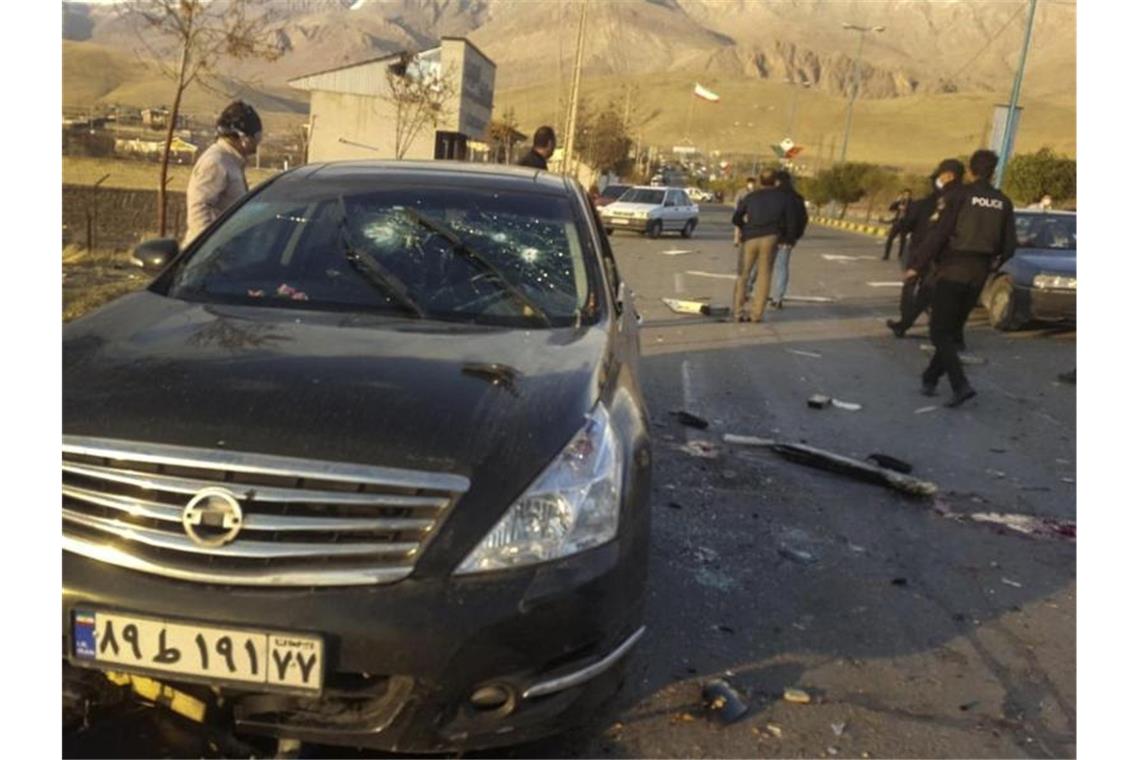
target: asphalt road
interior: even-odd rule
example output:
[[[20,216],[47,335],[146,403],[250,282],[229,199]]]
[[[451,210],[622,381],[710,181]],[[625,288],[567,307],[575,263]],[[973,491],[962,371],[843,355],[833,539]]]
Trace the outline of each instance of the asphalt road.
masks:
[[[832,757],[1056,757],[1076,754],[1076,550],[1072,539],[1052,534],[1031,536],[968,517],[981,514],[1032,515],[1075,521],[1075,388],[1055,382],[1057,374],[1076,366],[1076,331],[1057,328],[1003,334],[992,331],[979,310],[965,333],[969,351],[985,363],[965,368],[980,396],[959,410],[944,409],[918,392],[926,330],[896,340],[882,323],[897,310],[898,264],[880,261],[880,241],[813,225],[793,255],[790,295],[834,299],[828,302],[792,302],[760,324],[737,324],[671,313],[662,297],[729,302],[736,258],[725,208],[705,208],[695,238],[650,240],[620,231],[612,238],[623,275],[635,290],[642,321],[642,372],[656,437],[648,633],[630,659],[626,687],[607,716],[571,734],[509,751],[516,757]],[[917,476],[939,484],[937,498],[920,499],[783,460],[766,450],[725,445],[724,432],[799,441],[857,458],[880,452],[911,462]],[[65,737],[65,754],[211,755],[205,744],[186,751],[186,730],[151,712],[130,727],[94,727],[82,741]],[[702,684],[717,676],[728,679],[750,706],[743,719],[723,726],[701,706]],[[861,405],[858,411],[807,408],[806,398],[816,392]],[[683,427],[669,413],[682,408],[711,421],[707,431]],[[782,699],[786,687],[808,692],[809,705]],[[343,750],[313,748],[317,756],[343,756]]]

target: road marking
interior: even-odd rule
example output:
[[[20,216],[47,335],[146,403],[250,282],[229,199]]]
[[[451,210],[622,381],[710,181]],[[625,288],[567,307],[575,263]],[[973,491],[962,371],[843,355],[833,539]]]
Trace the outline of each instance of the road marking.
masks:
[[[875,260],[882,257],[860,255],[856,256],[837,254],[821,254],[822,258],[829,261],[840,261],[845,262],[863,260]]]
[[[815,358],[822,358],[823,355],[819,353],[809,351],[793,349],[787,349],[788,353]]]
[[[737,276],[733,274],[715,273],[691,270],[687,270],[684,274],[695,276],[732,280],[736,280]]]
[[[837,299],[831,297],[809,296],[786,295],[784,301],[795,302],[828,303],[834,303]]]
[[[699,251],[685,249],[670,249],[659,252],[665,255],[678,255],[694,253]]]
[[[902,287],[904,283],[901,281],[874,281],[865,283],[871,287],[879,288],[886,287]]]
[[[683,273],[675,273],[674,278],[674,283],[675,291],[677,294],[681,294],[684,292],[684,288]]]

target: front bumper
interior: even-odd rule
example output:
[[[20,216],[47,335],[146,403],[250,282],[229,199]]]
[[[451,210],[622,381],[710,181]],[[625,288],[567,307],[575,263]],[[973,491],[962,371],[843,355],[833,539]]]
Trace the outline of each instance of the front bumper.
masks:
[[[574,725],[594,713],[621,684],[620,661],[640,636],[646,563],[644,540],[626,539],[544,566],[477,577],[411,578],[387,586],[325,589],[270,590],[220,587],[173,581],[114,567],[71,554],[64,554],[63,639],[68,669],[87,665],[75,659],[71,631],[72,610],[80,607],[118,610],[151,616],[222,625],[319,634],[326,640],[325,688],[320,698],[222,688],[238,731],[316,742],[372,748],[394,752],[445,752],[530,741]],[[488,711],[471,703],[474,690],[495,685],[511,696],[506,703]]]
[[[1027,296],[1029,316],[1034,320],[1049,321],[1076,321],[1077,315],[1077,298],[1075,289],[1051,289],[1029,288]]]
[[[621,229],[639,232],[645,232],[648,228],[651,219],[643,219],[627,217],[615,217],[603,215],[603,226],[617,230]]]

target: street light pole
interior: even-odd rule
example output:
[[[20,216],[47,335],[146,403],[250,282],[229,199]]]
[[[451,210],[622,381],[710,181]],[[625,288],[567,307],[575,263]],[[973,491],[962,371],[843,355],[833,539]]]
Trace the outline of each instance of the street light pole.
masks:
[[[1011,157],[1015,121],[1021,86],[1025,69],[1034,21],[1037,0],[1030,0],[1026,30],[1020,60],[1019,67],[1014,79],[1004,127],[999,158],[994,181],[995,187],[1001,186],[1005,170]]]
[[[854,76],[847,111],[845,132],[840,157],[840,163],[846,162],[847,152],[853,116],[853,109],[859,86],[861,56],[866,34],[870,32],[883,32],[887,28],[883,26],[865,27],[859,26],[844,22],[842,29],[859,32],[859,42],[854,63]]]

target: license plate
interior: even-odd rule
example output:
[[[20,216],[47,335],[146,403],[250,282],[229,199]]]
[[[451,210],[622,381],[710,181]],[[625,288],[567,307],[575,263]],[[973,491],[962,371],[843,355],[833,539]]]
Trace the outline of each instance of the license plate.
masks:
[[[232,629],[90,610],[76,610],[72,619],[75,658],[99,664],[190,676],[200,679],[258,684],[273,688],[312,691],[320,691],[323,674],[323,641],[317,637],[287,633]]]
[[[617,218],[613,218],[612,221],[613,224],[621,225],[625,225],[629,223],[629,219]]]

